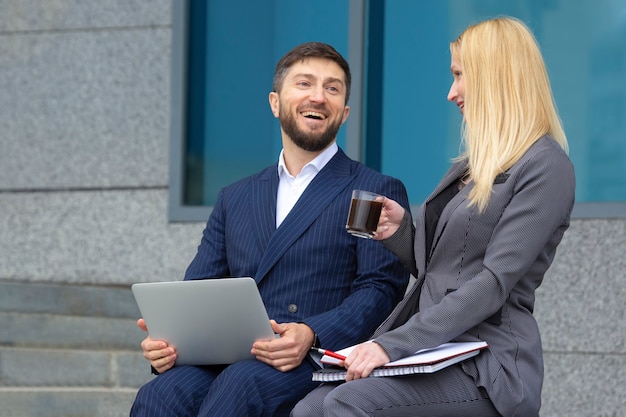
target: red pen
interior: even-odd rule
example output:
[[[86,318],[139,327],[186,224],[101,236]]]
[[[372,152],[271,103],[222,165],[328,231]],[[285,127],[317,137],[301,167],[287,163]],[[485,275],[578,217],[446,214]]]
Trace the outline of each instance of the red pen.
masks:
[[[338,359],[342,361],[346,359],[346,357],[342,355],[332,351],[320,348],[312,347],[310,348],[324,355]]]

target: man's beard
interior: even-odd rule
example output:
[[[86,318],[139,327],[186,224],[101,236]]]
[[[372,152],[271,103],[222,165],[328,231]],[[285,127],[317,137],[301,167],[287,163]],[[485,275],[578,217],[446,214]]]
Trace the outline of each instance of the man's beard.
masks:
[[[284,132],[289,136],[293,143],[302,149],[311,152],[318,152],[324,149],[335,140],[336,136],[341,125],[341,119],[328,125],[326,129],[320,132],[307,132],[303,131],[298,127],[295,119],[291,113],[285,114],[281,111],[279,115],[279,121]]]

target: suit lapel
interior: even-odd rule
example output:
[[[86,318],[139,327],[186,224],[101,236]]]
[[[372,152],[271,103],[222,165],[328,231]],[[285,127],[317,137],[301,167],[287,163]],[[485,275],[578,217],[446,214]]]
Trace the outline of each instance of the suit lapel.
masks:
[[[414,314],[419,310],[419,299],[422,285],[424,281],[426,266],[425,239],[425,209],[426,203],[430,201],[453,182],[457,180],[463,173],[466,167],[466,163],[463,161],[453,164],[437,186],[420,207],[416,219],[415,253],[416,265],[419,273],[414,284],[405,296],[388,317],[378,328],[374,333],[372,337],[374,338],[406,322]],[[441,232],[441,225],[447,221],[449,214],[443,219],[443,212],[440,218],[434,240],[436,242],[438,236]]]
[[[452,165],[448,171],[433,191],[425,201],[425,203],[430,201],[453,182],[458,180],[461,175],[463,174],[466,169],[467,165],[466,161],[459,161]]]
[[[317,175],[309,185],[281,225],[271,236],[255,277],[256,282],[260,282],[269,271],[282,256],[287,249],[300,237],[328,206],[337,195],[349,184],[353,177],[350,167],[352,161],[339,149],[337,153]],[[275,213],[276,199],[275,191],[273,204]],[[260,233],[266,232],[263,228]]]
[[[425,205],[453,182],[458,180],[466,168],[466,161],[461,161],[452,165],[446,174],[420,207],[415,221],[416,227],[415,252],[416,265],[421,277],[426,267],[426,261],[425,222]],[[440,227],[446,221],[440,218],[439,222],[433,243],[436,242],[438,236],[441,230]]]
[[[263,253],[276,229],[276,202],[278,186],[278,181],[277,164],[264,171],[253,185],[250,198],[254,205],[251,214],[254,220],[255,233],[251,235],[256,241]]]

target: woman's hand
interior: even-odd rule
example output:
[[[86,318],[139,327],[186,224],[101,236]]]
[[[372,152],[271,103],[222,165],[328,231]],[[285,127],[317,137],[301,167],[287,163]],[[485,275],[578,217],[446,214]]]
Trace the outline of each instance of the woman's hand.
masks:
[[[406,210],[399,204],[390,198],[385,197],[383,201],[383,206],[376,232],[373,238],[375,240],[383,240],[392,236],[398,229],[403,219]]]
[[[374,369],[387,363],[391,360],[384,349],[378,344],[374,342],[367,342],[359,345],[351,352],[344,362],[344,365],[347,369],[346,381],[350,381],[356,379],[368,377],[373,370]]]

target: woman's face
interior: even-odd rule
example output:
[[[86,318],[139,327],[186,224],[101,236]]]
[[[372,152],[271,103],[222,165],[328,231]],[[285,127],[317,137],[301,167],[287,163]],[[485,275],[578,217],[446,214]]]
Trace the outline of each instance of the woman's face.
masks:
[[[455,58],[452,58],[451,63],[451,70],[453,78],[453,82],[449,91],[447,99],[451,102],[455,102],[459,108],[461,113],[464,114],[464,99],[465,89],[463,77],[463,71],[461,66]]]

